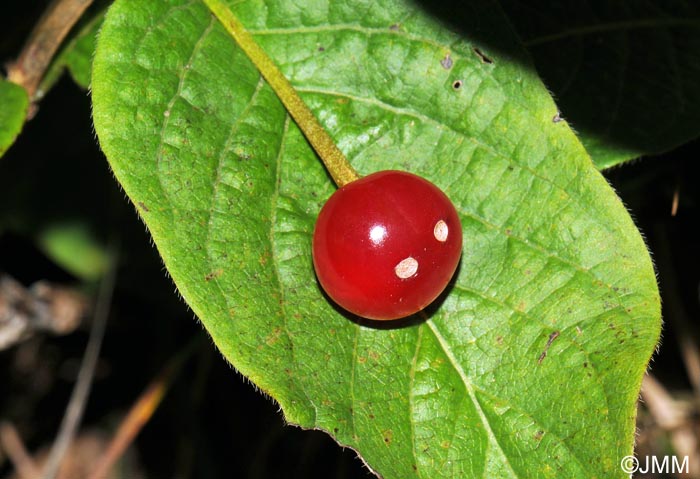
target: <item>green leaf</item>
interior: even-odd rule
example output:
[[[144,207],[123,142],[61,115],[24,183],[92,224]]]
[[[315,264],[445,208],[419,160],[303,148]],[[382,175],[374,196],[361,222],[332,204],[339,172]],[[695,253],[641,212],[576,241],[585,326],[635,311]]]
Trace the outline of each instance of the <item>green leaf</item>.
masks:
[[[26,92],[22,87],[11,82],[0,79],[0,157],[2,157],[7,150],[14,142],[24,124],[28,111],[29,101]]]
[[[564,116],[579,132],[581,140],[599,168],[606,168],[640,156],[667,151],[700,135],[700,7],[696,2],[669,1],[665,2],[612,2],[605,0],[589,2],[569,1],[534,2],[515,0],[505,0],[503,4],[532,55],[536,66],[545,83],[551,90]]]
[[[90,231],[86,223],[78,221],[65,221],[47,227],[38,234],[38,244],[48,257],[75,276],[85,280],[97,280],[105,274],[109,266],[110,257],[106,247],[99,242]]]
[[[630,217],[565,122],[553,122],[557,109],[497,7],[483,0],[451,14],[461,25],[460,34],[412,3],[398,0],[330,2],[292,0],[230,2],[237,14],[294,85],[361,174],[389,168],[408,169],[435,182],[451,197],[460,212],[465,242],[461,266],[450,291],[425,314],[399,323],[374,324],[344,315],[328,301],[315,281],[310,252],[314,218],[334,188],[324,169],[275,96],[221,26],[199,2],[117,0],[109,12],[99,38],[93,69],[93,106],[96,131],[115,174],[143,218],[178,288],[230,362],[281,406],[289,422],[324,430],[355,450],[383,477],[512,477],[623,478],[619,460],[632,452],[636,401],[643,372],[660,334],[659,299],[653,270],[646,248]],[[469,32],[490,36],[494,43],[475,42]]]

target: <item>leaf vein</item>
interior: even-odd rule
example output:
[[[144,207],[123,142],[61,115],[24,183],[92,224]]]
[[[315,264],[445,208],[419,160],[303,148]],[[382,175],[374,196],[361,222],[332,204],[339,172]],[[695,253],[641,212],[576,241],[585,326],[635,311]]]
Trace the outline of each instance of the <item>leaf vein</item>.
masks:
[[[311,87],[295,86],[298,92],[310,93],[345,98],[361,103],[369,104],[398,115],[408,116],[436,126],[441,129],[446,129],[482,148],[494,156],[502,159],[517,168],[524,171],[562,191],[566,192],[562,187],[549,178],[543,176],[532,169],[515,162],[508,156],[494,149],[489,145],[472,136],[468,136],[461,132],[431,117],[417,111],[393,106],[383,101],[371,98],[362,97],[343,92]]]
[[[416,449],[417,445],[416,434],[416,424],[411,415],[415,408],[415,403],[414,403],[416,396],[414,392],[415,376],[418,358],[420,350],[423,332],[424,328],[422,326],[417,328],[417,334],[415,351],[411,362],[411,366],[409,372],[409,389],[408,393],[409,411],[409,415],[408,422],[410,426],[411,440],[412,444],[411,449],[411,453],[415,464],[418,477],[422,477],[420,471],[418,457]]]
[[[470,399],[471,400],[489,438],[491,443],[498,447],[502,454],[506,465],[510,470],[513,477],[517,477],[503,448],[499,443],[483,410],[478,400],[475,395],[474,387],[457,359],[454,355],[449,345],[438,329],[436,325],[432,320],[428,319],[425,324],[427,324],[453,368],[457,373],[467,392]]]
[[[272,268],[280,295],[280,309],[285,332],[289,340],[290,348],[290,353],[296,370],[300,370],[297,358],[295,342],[288,323],[288,315],[286,311],[287,293],[280,274],[280,261],[275,248],[275,230],[277,219],[277,207],[280,194],[280,187],[282,163],[282,159],[284,155],[285,143],[289,129],[290,117],[286,114],[277,156],[275,160],[276,168],[276,172],[274,178],[275,185],[274,192],[270,201],[271,216],[269,234],[270,251],[273,268]],[[313,423],[316,424],[318,416],[318,408],[307,392],[305,387],[298,387],[302,392],[313,409],[314,414]],[[262,77],[260,77],[260,84],[266,84]],[[260,89],[256,89],[256,94],[259,90]]]
[[[159,143],[156,152],[156,163],[155,167],[157,171],[161,171],[165,142],[165,133],[168,128],[172,110],[178,98],[181,98],[181,94],[194,58],[201,48],[205,39],[214,27],[216,20],[212,17],[209,24],[202,33],[195,43],[191,53],[186,64],[181,67],[178,72],[179,78],[177,89],[167,104],[166,109],[163,113],[163,122],[159,134]],[[169,191],[163,182],[161,173],[157,175],[163,193],[171,204],[174,203],[170,197]]]
[[[364,34],[369,36],[376,35],[388,35],[402,37],[415,42],[432,46],[442,50],[453,46],[457,41],[447,45],[429,39],[424,37],[413,35],[400,29],[378,28],[366,27],[355,24],[337,24],[335,25],[327,25],[307,27],[283,28],[249,29],[250,33],[257,36],[278,35],[288,35],[310,33],[317,33],[340,32],[352,31]],[[455,54],[452,59],[455,61],[462,56]]]

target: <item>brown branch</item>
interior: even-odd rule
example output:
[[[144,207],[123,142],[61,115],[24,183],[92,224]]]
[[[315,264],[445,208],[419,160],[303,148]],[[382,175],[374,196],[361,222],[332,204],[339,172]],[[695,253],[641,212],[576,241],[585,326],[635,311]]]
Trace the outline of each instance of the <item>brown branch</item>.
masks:
[[[173,380],[186,360],[191,355],[200,339],[196,338],[172,358],[160,373],[149,385],[133,405],[121,423],[114,437],[104,453],[99,459],[88,479],[104,479],[112,467],[122,455],[152,416],[160,404]]]
[[[39,477],[39,471],[32,458],[27,451],[15,427],[11,423],[3,421],[0,425],[0,444],[5,451],[8,457],[12,463],[18,475],[24,479],[33,479]]]
[[[23,48],[17,60],[7,66],[8,80],[23,86],[32,102],[36,101],[42,96],[42,92],[37,92],[38,87],[58,48],[73,26],[94,0],[54,0],[48,7],[33,30]]]
[[[669,433],[671,443],[677,456],[688,457],[689,472],[691,477],[698,477],[700,473],[700,443],[697,432],[694,430],[691,415],[691,410],[675,400],[658,380],[648,374],[643,381],[641,392],[645,404],[658,426]]]

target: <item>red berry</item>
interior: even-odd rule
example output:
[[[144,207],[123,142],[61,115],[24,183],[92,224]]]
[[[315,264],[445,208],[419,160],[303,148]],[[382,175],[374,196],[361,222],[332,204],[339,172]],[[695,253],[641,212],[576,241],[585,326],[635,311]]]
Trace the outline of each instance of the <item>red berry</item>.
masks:
[[[381,171],[352,182],[337,190],[323,206],[317,220],[313,237],[313,260],[318,279],[326,293],[340,306],[357,315],[371,319],[384,320],[397,319],[416,313],[430,304],[444,289],[454,274],[460,258],[462,242],[462,229],[456,210],[445,194],[432,183],[413,174],[397,171]]]

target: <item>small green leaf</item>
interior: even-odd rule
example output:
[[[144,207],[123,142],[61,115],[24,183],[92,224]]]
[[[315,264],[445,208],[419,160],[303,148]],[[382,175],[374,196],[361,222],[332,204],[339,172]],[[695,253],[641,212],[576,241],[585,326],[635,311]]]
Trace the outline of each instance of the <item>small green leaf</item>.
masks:
[[[2,157],[7,150],[14,142],[22,128],[26,119],[29,103],[28,97],[24,88],[11,82],[0,80],[0,157]]]
[[[664,152],[700,136],[700,8],[696,2],[613,2],[607,1],[581,2],[576,0],[541,2],[503,0],[504,6],[533,56],[535,64],[545,83],[551,90],[565,118],[576,128],[582,141],[598,167],[603,169],[643,155]]]
[[[88,89],[90,85],[92,64],[95,49],[97,34],[102,24],[105,11],[101,10],[92,16],[65,45],[53,61],[40,85],[39,89],[44,95],[53,86],[63,73],[67,69],[74,81],[84,89]]]
[[[93,235],[85,223],[77,221],[54,224],[46,228],[39,233],[37,238],[39,245],[46,255],[59,265],[77,277],[86,280],[96,280],[103,276],[109,266],[109,255],[106,249]]]
[[[361,174],[394,167],[423,175],[441,187],[457,206],[463,224],[464,252],[453,289],[425,314],[407,322],[377,326],[344,315],[324,297],[315,280],[310,253],[314,221],[322,203],[335,190],[322,166],[270,88],[212,15],[200,2],[118,0],[109,11],[99,38],[93,69],[93,106],[96,131],[115,174],[143,218],[179,290],[232,364],[280,403],[288,422],[326,430],[344,445],[352,446],[382,477],[624,478],[618,463],[633,450],[635,407],[642,375],[659,336],[660,312],[655,276],[645,245],[623,206],[597,170],[566,122],[553,122],[557,110],[499,9],[487,0],[472,2],[449,19],[460,24],[460,34],[409,1],[254,0],[228,3],[286,75]]]

